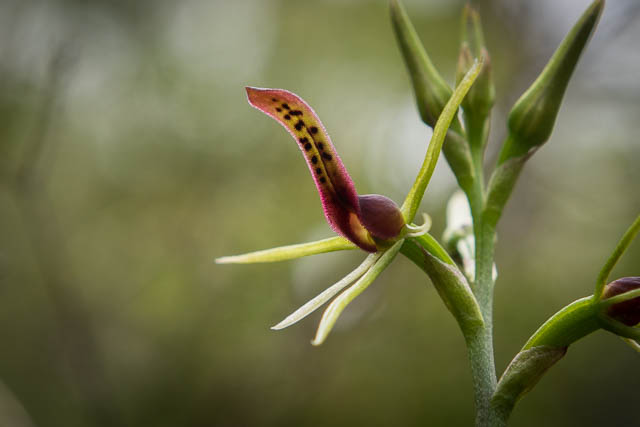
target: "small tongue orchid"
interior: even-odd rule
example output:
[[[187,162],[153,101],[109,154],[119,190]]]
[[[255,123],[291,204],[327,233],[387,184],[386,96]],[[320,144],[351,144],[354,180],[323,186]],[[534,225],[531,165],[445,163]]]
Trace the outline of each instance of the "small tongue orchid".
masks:
[[[430,227],[430,219],[426,214],[423,226],[417,226],[411,223],[433,171],[448,128],[463,98],[475,80],[481,65],[477,64],[471,68],[446,105],[436,126],[422,168],[401,209],[389,198],[378,194],[359,195],[323,125],[314,111],[303,99],[286,90],[246,87],[249,104],[275,119],[292,135],[304,157],[319,194],[326,219],[333,230],[341,236],[308,243],[275,248],[241,255],[218,258],[216,263],[247,263],[280,261],[315,254],[340,250],[359,248],[370,253],[360,266],[276,325],[271,329],[282,329],[302,319],[347,287],[328,307],[323,315],[313,345],[319,345],[324,341],[344,308],[357,296],[366,289],[397,255],[406,239],[425,235]]]

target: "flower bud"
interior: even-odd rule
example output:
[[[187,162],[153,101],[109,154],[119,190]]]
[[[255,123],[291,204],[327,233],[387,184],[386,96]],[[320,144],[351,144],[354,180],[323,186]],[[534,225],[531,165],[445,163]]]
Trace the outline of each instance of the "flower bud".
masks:
[[[427,125],[434,127],[438,118],[452,94],[452,90],[436,69],[426,52],[403,6],[399,0],[392,0],[390,5],[392,24],[404,59],[411,78],[418,108],[422,119]]]
[[[484,118],[488,115],[495,101],[495,89],[492,78],[490,57],[487,50],[483,48],[479,54],[484,57],[484,64],[476,81],[463,101],[461,105],[465,111]],[[471,53],[469,49],[463,46],[460,55],[458,65],[459,69],[457,73],[459,75],[469,69],[469,61]],[[474,62],[471,59],[471,64]]]
[[[540,75],[516,103],[510,113],[508,118],[509,136],[501,152],[499,163],[502,163],[509,158],[522,156],[534,148],[542,145],[549,139],[566,89],[579,58],[597,23],[604,5],[604,0],[595,0],[582,16],[562,42],[549,61]]]
[[[485,45],[483,32],[480,19],[479,13],[468,4],[463,10],[461,32],[461,47],[459,55],[456,76],[456,80],[458,83],[471,67],[476,57],[484,57],[484,62],[483,67],[476,81],[461,104],[465,111],[465,115],[470,114],[477,117],[479,120],[484,121],[492,108],[495,100],[495,89],[491,75],[491,65],[489,55]]]
[[[640,296],[611,305],[607,310],[607,315],[615,319],[628,326],[634,326],[640,323]],[[606,285],[603,295],[603,300],[638,289],[640,289],[640,276],[634,277],[627,277],[616,280]]]
[[[371,235],[382,240],[388,240],[397,237],[405,226],[405,220],[399,208],[395,202],[385,196],[374,194],[358,196],[360,208],[360,220],[362,224]]]

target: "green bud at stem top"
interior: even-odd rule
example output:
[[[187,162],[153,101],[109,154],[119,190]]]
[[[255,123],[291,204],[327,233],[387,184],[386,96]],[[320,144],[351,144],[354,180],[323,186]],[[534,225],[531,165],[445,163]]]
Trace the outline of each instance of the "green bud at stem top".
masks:
[[[463,10],[461,28],[461,44],[456,75],[456,81],[459,82],[473,64],[475,58],[484,57],[484,62],[483,67],[477,79],[462,104],[466,116],[470,114],[476,117],[478,121],[485,121],[495,101],[495,88],[492,80],[490,59],[485,44],[479,13],[468,4]]]
[[[393,27],[405,62],[411,78],[421,119],[428,125],[434,127],[438,118],[452,94],[452,90],[435,68],[419,38],[417,33],[408,16],[400,0],[390,0],[390,10]]]
[[[502,163],[509,158],[522,156],[532,149],[540,146],[548,140],[551,134],[566,88],[580,56],[590,37],[597,23],[604,6],[604,0],[595,0],[584,13],[560,45],[540,75],[516,103],[510,113],[508,118],[509,136],[500,154],[499,163]]]
[[[477,56],[484,56],[484,64],[476,81],[470,90],[462,105],[466,115],[470,113],[476,115],[486,118],[494,104],[495,98],[495,89],[491,75],[491,65],[489,55],[487,50],[484,47]],[[459,81],[470,68],[473,64],[473,56],[467,44],[463,44],[459,56],[456,80]]]

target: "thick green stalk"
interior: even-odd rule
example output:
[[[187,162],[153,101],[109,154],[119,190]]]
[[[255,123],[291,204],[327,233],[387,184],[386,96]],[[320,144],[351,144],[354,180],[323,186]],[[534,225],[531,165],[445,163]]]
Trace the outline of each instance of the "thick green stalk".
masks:
[[[476,268],[473,288],[483,316],[484,327],[469,334],[465,334],[473,379],[476,408],[476,427],[500,426],[506,425],[504,421],[497,418],[490,405],[491,398],[495,390],[497,382],[495,369],[492,328],[493,280],[492,276],[494,253],[495,229],[483,219],[484,203],[484,193],[482,181],[477,179],[474,192],[470,196],[471,209],[474,220],[474,232],[476,247]],[[476,162],[476,170],[481,170],[481,162]]]
[[[473,290],[481,310],[484,322],[483,327],[473,331],[465,331],[465,335],[473,380],[476,410],[476,427],[502,426],[506,425],[506,418],[502,418],[491,406],[491,399],[496,389],[497,381],[494,357],[492,319],[493,321],[493,291],[494,287],[493,274],[495,238],[495,225],[485,219],[485,190],[483,169],[484,149],[488,132],[488,121],[486,116],[473,121],[472,116],[468,120],[468,136],[472,153],[475,179],[473,189],[467,193],[471,209],[474,224],[475,252],[475,279],[473,285]]]

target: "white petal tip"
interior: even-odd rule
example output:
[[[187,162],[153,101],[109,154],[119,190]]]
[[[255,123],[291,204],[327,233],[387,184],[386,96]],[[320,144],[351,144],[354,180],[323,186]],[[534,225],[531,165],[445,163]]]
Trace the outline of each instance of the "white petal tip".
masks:
[[[326,340],[333,325],[328,330],[322,325],[320,325],[313,340],[312,339],[311,344],[314,346],[319,346],[323,344]],[[322,324],[322,320],[321,319],[321,324]],[[335,324],[335,319],[334,322]]]

